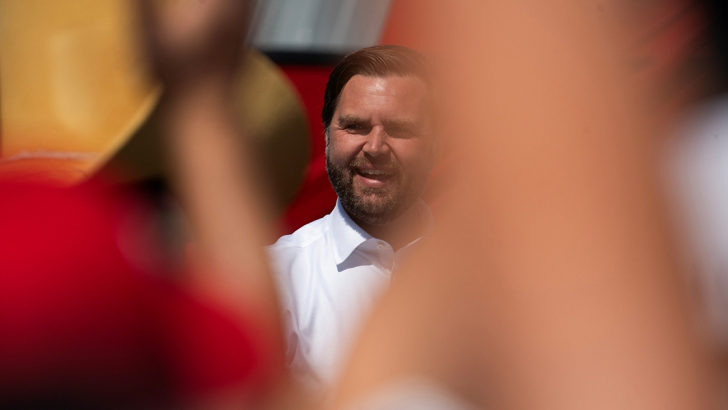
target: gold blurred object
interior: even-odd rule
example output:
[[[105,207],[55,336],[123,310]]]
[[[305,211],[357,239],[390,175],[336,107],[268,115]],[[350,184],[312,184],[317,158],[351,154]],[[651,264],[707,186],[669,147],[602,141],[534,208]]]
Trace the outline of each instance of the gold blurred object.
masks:
[[[282,71],[265,55],[255,50],[249,49],[236,80],[235,106],[241,126],[245,131],[244,135],[252,140],[255,155],[256,165],[265,181],[261,188],[267,189],[275,207],[274,213],[282,211],[293,199],[303,181],[310,157],[309,131],[303,104],[293,86]],[[168,179],[168,161],[164,154],[162,139],[162,130],[158,113],[156,110],[131,139],[109,162],[101,172],[120,183],[130,183],[159,178]]]
[[[158,119],[154,112],[161,90],[146,70],[133,3],[127,0],[0,0],[0,178],[12,177],[27,180],[48,180],[66,184],[78,183],[100,170],[112,170],[117,182],[136,182],[152,178],[165,177],[166,171]],[[292,200],[302,182],[309,159],[308,127],[303,107],[294,88],[277,66],[261,53],[251,50],[239,75],[236,106],[242,123],[258,149],[256,156],[275,204],[281,209]]]
[[[125,0],[0,0],[0,119],[1,123],[0,148],[0,176],[51,180],[67,184],[78,182],[90,175],[119,149],[147,117],[158,99],[159,87],[152,82],[146,72],[141,49],[138,45],[137,31],[133,2]]]
[[[267,181],[274,204],[279,212],[293,200],[303,181],[310,158],[310,147],[309,126],[306,118],[304,106],[293,86],[273,62],[264,55],[254,50],[250,50],[239,81],[236,107],[242,124],[256,144],[261,166]]]

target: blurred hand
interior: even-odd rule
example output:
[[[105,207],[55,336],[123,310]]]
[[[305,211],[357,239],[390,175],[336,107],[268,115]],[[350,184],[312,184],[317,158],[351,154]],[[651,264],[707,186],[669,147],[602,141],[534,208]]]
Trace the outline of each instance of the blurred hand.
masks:
[[[219,79],[226,83],[233,75],[240,62],[244,40],[248,28],[249,8],[249,1],[243,0],[138,0],[143,30],[152,68],[162,82],[169,87],[183,86],[191,82]]]

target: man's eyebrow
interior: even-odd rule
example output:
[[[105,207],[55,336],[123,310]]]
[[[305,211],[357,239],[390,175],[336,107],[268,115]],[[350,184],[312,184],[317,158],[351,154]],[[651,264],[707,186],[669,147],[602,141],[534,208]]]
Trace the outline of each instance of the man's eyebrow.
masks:
[[[364,123],[368,123],[369,121],[359,117],[352,115],[341,115],[343,116],[339,116],[338,121],[339,124],[345,124],[360,123],[358,124]]]
[[[392,119],[383,121],[386,127],[399,128],[415,129],[419,129],[423,126],[420,122],[408,119]],[[342,115],[337,118],[337,123],[341,126],[352,124],[361,124],[365,125],[370,123],[370,119],[366,119],[353,115]]]
[[[388,127],[406,128],[413,129],[419,129],[421,126],[420,122],[408,119],[393,119],[391,120],[387,120],[383,121],[385,126]]]

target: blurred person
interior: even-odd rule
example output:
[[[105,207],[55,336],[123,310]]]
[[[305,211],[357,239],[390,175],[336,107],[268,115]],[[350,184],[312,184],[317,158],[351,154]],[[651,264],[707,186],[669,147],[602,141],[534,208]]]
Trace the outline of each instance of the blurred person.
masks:
[[[286,360],[297,378],[313,390],[329,386],[335,378],[350,341],[366,314],[405,260],[420,246],[433,224],[430,212],[420,197],[426,186],[435,156],[435,135],[433,86],[424,58],[413,50],[399,46],[375,46],[356,51],[346,56],[331,73],[326,89],[322,119],[325,126],[327,171],[338,200],[332,213],[301,228],[291,235],[284,236],[269,248],[270,260],[280,288],[287,346]]]
[[[208,408],[257,406],[274,389],[281,377],[282,353],[276,299],[265,261],[265,200],[257,191],[250,157],[241,158],[237,144],[245,144],[233,115],[230,86],[241,56],[249,3],[235,0],[152,2],[140,0],[138,4],[151,67],[166,88],[161,104],[167,146],[175,171],[175,188],[192,223],[196,241],[188,268],[177,272],[162,256],[153,218],[139,195],[113,189],[96,180],[66,190],[41,184],[31,185],[11,180],[2,183],[0,213],[2,267],[0,275],[0,408],[204,407]]]
[[[561,0],[528,2],[416,2],[417,15],[425,21],[418,35],[441,53],[448,97],[457,104],[448,122],[461,159],[450,201],[440,206],[438,224],[422,251],[398,276],[364,328],[326,409],[412,408],[423,397],[448,395],[458,400],[438,400],[442,408],[458,408],[462,401],[489,408],[590,409],[714,409],[714,373],[698,335],[662,199],[657,171],[658,146],[624,70],[621,22],[605,18],[599,32],[594,28],[590,7],[604,9],[604,3]]]

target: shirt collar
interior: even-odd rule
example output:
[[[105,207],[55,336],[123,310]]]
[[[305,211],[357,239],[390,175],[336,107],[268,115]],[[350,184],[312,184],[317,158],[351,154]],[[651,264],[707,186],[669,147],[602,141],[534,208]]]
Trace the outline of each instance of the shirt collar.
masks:
[[[337,265],[345,261],[355,249],[367,240],[373,237],[359,227],[348,215],[341,204],[340,200],[337,199],[336,205],[331,214],[331,233],[334,258]]]
[[[339,199],[337,199],[336,205],[331,214],[330,230],[332,239],[332,246],[335,261],[337,265],[343,263],[362,243],[374,238],[356,224],[345,211]],[[417,204],[425,215],[426,225],[420,238],[416,239],[413,243],[429,236],[434,228],[434,219],[426,204],[420,198]]]

